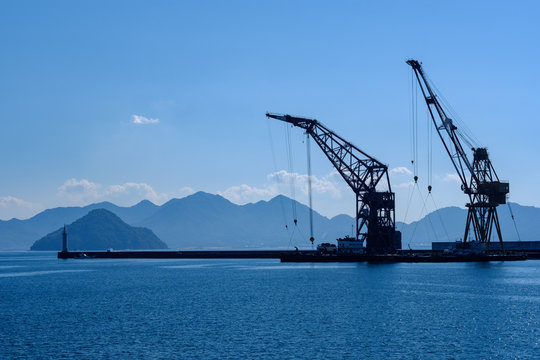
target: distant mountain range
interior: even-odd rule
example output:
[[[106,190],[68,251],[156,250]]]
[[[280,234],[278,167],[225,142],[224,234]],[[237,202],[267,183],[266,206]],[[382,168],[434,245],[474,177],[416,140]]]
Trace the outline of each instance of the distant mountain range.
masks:
[[[103,208],[119,216],[123,221],[132,226],[145,227],[151,230],[172,249],[202,249],[221,248],[225,249],[309,247],[309,211],[308,207],[281,195],[270,200],[242,205],[236,205],[218,195],[199,192],[181,199],[174,199],[160,206],[145,200],[131,207],[120,207],[108,202],[104,202],[82,207],[65,207],[46,210],[27,220],[14,219],[7,221],[0,221],[0,249],[29,249],[33,242],[67,224],[71,223],[87,214],[92,210]],[[408,243],[413,248],[429,248],[432,241],[455,241],[462,237],[467,211],[453,206],[437,210],[420,220],[409,224],[398,223],[396,227],[403,232],[403,247],[407,249]],[[354,219],[347,215],[339,215],[330,219],[321,215],[314,211],[313,216],[315,242],[328,242],[353,232]],[[537,228],[540,217],[540,208],[511,204],[514,212],[522,240],[540,240],[540,233]],[[499,212],[504,240],[518,240],[507,206],[499,206]],[[298,227],[293,224],[293,206],[297,208]]]
[[[86,215],[67,226],[68,240],[68,250],[106,250],[111,248],[117,250],[167,249],[166,244],[159,239],[151,230],[141,227],[132,227],[121,220],[118,216],[107,210],[103,209],[97,209],[91,211]],[[53,250],[57,251],[61,250],[63,227],[45,236],[37,241],[32,245],[31,250]]]
[[[145,200],[131,207],[120,207],[108,202],[104,202],[93,204],[83,207],[60,207],[46,210],[27,220],[12,219],[7,221],[0,220],[0,249],[5,250],[27,250],[38,239],[66,224],[69,224],[89,213],[92,210],[103,208],[112,212],[117,215],[128,224],[133,225],[137,223],[159,209],[160,208],[149,201]]]
[[[465,225],[467,214],[467,210],[456,207],[445,207],[437,210],[429,214],[420,220],[409,224],[398,223],[398,229],[402,231],[402,247],[406,249],[409,243],[412,248],[431,248],[431,242],[436,241],[457,241],[463,238]],[[540,208],[529,206],[522,206],[516,203],[511,203],[508,205],[500,205],[497,209],[502,233],[504,241],[540,241],[540,233],[538,224],[540,223]],[[515,226],[510,213],[509,206],[511,207],[516,222]]]

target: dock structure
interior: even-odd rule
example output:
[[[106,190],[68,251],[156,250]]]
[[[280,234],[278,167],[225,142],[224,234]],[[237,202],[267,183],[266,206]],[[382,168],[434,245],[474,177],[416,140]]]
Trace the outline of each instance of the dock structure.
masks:
[[[216,251],[62,251],[58,252],[58,259],[278,259],[282,262],[360,262],[383,263],[413,263],[468,262],[509,261],[540,259],[540,251],[523,251],[515,253],[499,254],[446,255],[443,251],[421,250],[414,250],[410,251],[402,250],[394,254],[375,255],[371,254],[336,254],[332,255],[322,254],[314,250],[220,250]]]
[[[444,263],[467,262],[480,262],[503,261],[520,261],[529,259],[526,254],[508,254],[504,255],[500,254],[494,255],[483,254],[465,255],[445,255],[441,253],[435,253],[421,254],[415,253],[407,254],[403,253],[401,254],[391,254],[385,255],[373,254],[351,255],[326,255],[314,254],[310,255],[304,254],[286,254],[281,257],[281,262],[297,262],[308,263],[349,262],[388,263]]]
[[[58,259],[78,259],[85,258],[108,259],[279,259],[283,256],[298,253],[294,250],[216,250],[214,251],[64,251],[58,252]],[[301,251],[302,254],[315,254],[314,250]]]

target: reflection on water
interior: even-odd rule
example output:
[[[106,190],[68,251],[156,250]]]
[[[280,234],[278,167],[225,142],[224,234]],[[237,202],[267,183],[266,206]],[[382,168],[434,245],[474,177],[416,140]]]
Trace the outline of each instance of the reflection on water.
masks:
[[[50,270],[46,271],[38,271],[22,272],[0,273],[0,278],[5,277],[17,277],[28,276],[45,275],[61,273],[69,273],[82,272],[91,271],[89,270]]]

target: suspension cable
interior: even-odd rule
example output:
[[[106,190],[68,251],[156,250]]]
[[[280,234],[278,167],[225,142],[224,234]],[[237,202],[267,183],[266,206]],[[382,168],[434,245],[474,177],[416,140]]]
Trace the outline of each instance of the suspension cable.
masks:
[[[295,233],[296,227],[292,227],[294,228],[292,229],[289,241],[288,248],[290,248],[292,243],[293,238]]]
[[[428,175],[427,173],[428,183],[428,193],[431,193],[432,187],[432,170],[433,172],[432,166],[433,152],[432,154],[433,146],[433,128],[431,122],[430,116],[428,111],[426,107],[426,112],[427,134],[427,169]]]
[[[406,223],[407,218],[411,203],[412,203],[412,198],[414,194],[416,187],[414,183],[410,191],[409,192],[407,204],[407,207],[405,212],[405,216],[404,217],[403,222]]]
[[[311,166],[310,143],[310,137],[308,133],[306,133],[306,137],[307,159],[307,163],[308,181],[308,185],[309,207],[309,211],[310,233],[310,239],[309,239],[313,247],[314,242],[313,229],[313,220],[312,197],[312,189]]]
[[[430,86],[434,89],[437,95],[438,100],[441,105],[451,117],[461,131],[458,131],[458,134],[462,140],[466,142],[470,147],[479,147],[480,142],[473,133],[463,120],[462,121],[459,115],[445,97],[444,95],[436,86],[426,73],[424,73],[425,79],[429,82]]]
[[[444,222],[440,213],[438,210],[440,209],[437,204],[434,198],[433,193],[429,193],[428,195],[431,199],[435,208],[434,212],[436,212],[438,216],[440,222],[446,235],[446,238],[449,239],[450,237]]]
[[[295,227],[297,224],[297,210],[296,206],[295,185],[295,181],[294,177],[295,177],[293,165],[292,147],[291,142],[290,129],[288,125],[284,124],[286,131],[286,139],[288,163],[289,179],[290,184],[291,202],[293,216],[293,220]]]
[[[517,227],[513,212],[512,210],[509,202],[507,202],[508,207],[511,215],[511,217],[513,221],[516,232],[518,237],[518,241],[521,241],[520,235]]]
[[[418,171],[418,82],[414,82],[415,86],[414,101],[414,113],[415,133],[415,182],[417,181]]]
[[[274,172],[276,173],[278,172],[277,167],[276,154],[275,156],[274,143],[271,128],[269,118],[267,118],[267,125],[269,137],[273,164],[274,168]],[[282,214],[285,227],[288,231],[287,217],[286,216],[285,209],[283,201],[283,197],[279,196],[279,202]]]
[[[411,240],[414,239],[414,236],[416,232],[417,228],[425,209],[426,209],[427,197],[424,199],[421,192],[420,188],[418,188],[418,192],[421,200],[422,200],[423,204],[423,206],[420,213],[420,218],[416,223],[411,236]],[[436,240],[438,237],[433,224],[429,215],[428,213],[426,216],[430,224],[432,230]]]
[[[411,97],[411,103],[410,107],[411,125],[412,140],[411,149],[411,164],[413,168],[414,181],[417,182],[418,178],[418,122],[417,118],[418,100],[418,84],[414,80],[413,70],[411,68],[411,81],[410,85]]]
[[[411,144],[410,142],[411,149],[410,147],[411,154],[410,152],[411,165],[413,168],[413,173],[414,171],[414,134],[415,136],[414,129],[414,111],[413,102],[414,104],[413,95],[413,84],[414,78],[413,80],[414,73],[412,69],[411,68],[409,84],[409,95],[410,99],[409,106],[409,115],[411,134]]]

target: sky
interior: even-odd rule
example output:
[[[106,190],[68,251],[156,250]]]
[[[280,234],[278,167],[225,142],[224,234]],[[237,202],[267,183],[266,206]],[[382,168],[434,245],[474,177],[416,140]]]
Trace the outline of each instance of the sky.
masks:
[[[466,202],[449,159],[437,137],[433,141],[432,197],[426,204],[428,142],[425,103],[419,102],[418,161],[419,188],[412,186],[411,147],[411,68],[404,62],[411,57],[422,61],[425,71],[482,145],[487,147],[500,178],[510,181],[510,202],[540,206],[539,168],[540,60],[540,3],[533,1],[264,1],[1,1],[0,6],[0,98],[2,170],[0,180],[0,219],[27,218],[49,207],[81,205],[104,201],[130,207],[145,198],[158,204],[199,191],[219,194],[238,204],[267,200],[281,193],[290,197],[293,183],[297,200],[307,204],[307,175],[306,146],[301,128],[290,129],[293,167],[288,166],[285,125],[265,117],[267,111],[315,118],[388,166],[395,195],[397,220],[410,222],[441,206],[463,206]],[[312,141],[313,208],[326,216],[354,213],[354,195]]]

